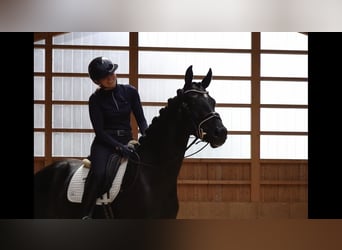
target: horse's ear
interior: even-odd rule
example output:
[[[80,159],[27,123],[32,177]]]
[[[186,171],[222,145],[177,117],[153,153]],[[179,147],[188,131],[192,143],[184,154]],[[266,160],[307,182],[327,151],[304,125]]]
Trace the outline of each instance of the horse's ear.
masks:
[[[183,89],[190,88],[191,88],[192,80],[193,80],[193,76],[192,65],[190,65],[186,71],[185,78],[185,84],[183,88]]]
[[[209,85],[211,81],[212,77],[212,72],[211,68],[210,68],[206,76],[202,81],[201,84],[204,89],[206,89]]]

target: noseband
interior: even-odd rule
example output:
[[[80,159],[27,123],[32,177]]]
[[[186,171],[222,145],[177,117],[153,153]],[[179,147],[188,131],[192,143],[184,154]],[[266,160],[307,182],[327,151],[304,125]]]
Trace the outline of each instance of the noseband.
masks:
[[[197,138],[198,138],[202,140],[206,134],[201,126],[206,122],[214,118],[217,118],[221,120],[220,115],[216,112],[210,112],[210,114],[209,112],[197,126],[193,118],[191,118],[193,123],[194,124]],[[207,91],[203,91],[194,89],[191,89],[186,91],[182,94],[186,94],[192,92],[203,94],[208,94],[208,92]]]

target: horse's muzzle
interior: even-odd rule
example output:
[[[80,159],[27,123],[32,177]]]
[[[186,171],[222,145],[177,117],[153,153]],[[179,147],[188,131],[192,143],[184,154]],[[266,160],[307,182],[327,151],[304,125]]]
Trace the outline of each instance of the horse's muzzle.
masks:
[[[209,140],[211,147],[215,148],[220,146],[223,145],[226,140],[228,131],[227,130],[224,126],[220,127],[217,127],[214,132],[211,139]]]

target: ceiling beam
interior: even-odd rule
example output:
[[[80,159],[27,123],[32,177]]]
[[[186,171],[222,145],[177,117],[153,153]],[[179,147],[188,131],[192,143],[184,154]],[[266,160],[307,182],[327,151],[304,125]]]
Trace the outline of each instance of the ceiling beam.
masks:
[[[51,36],[55,36],[67,33],[69,32],[34,32],[34,42],[45,39]]]

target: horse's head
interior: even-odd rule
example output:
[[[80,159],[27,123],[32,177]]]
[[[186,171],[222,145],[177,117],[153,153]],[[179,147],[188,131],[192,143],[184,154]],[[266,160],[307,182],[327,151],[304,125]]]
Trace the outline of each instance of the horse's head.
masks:
[[[227,137],[227,131],[226,127],[222,124],[222,120],[217,112],[215,112],[215,101],[209,94],[206,90],[210,83],[212,78],[212,72],[210,68],[208,72],[201,82],[193,82],[193,76],[192,65],[187,70],[185,76],[185,84],[182,90],[178,90],[178,95],[182,95],[183,101],[183,106],[185,109],[189,118],[190,123],[190,127],[191,133],[204,141],[209,142],[212,148],[221,146],[225,141]]]

